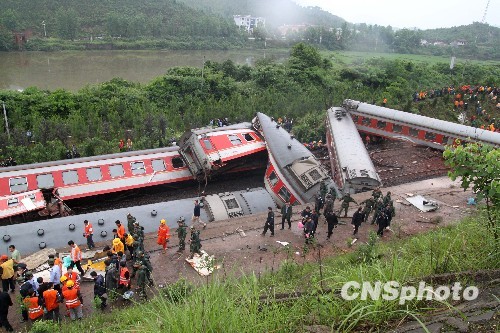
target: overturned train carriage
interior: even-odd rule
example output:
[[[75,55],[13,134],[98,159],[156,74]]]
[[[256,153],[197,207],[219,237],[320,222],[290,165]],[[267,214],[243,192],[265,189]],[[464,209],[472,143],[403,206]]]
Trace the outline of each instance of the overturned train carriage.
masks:
[[[333,178],[340,190],[345,193],[354,193],[373,189],[382,185],[380,178],[353,121],[344,108],[334,108],[327,110],[326,127],[326,137]]]
[[[334,191],[339,192],[333,180],[327,174],[313,154],[290,134],[272,119],[263,113],[258,113],[253,122],[254,128],[260,132],[265,139],[268,152],[269,160],[264,182],[267,189],[279,207],[288,202],[295,204],[303,204],[313,202],[316,195],[322,192]]]
[[[440,150],[444,150],[446,145],[455,145],[457,140],[464,142],[476,142],[488,144],[496,147],[500,147],[500,133],[493,132],[460,124],[387,108],[351,100],[345,100],[342,105],[350,114],[359,131],[372,135],[396,139],[404,140],[423,145]]]
[[[59,248],[66,247],[69,240],[73,240],[76,244],[85,244],[87,240],[82,236],[84,227],[83,221],[88,219],[93,225],[95,242],[113,240],[112,230],[116,227],[114,222],[119,219],[126,224],[126,213],[131,213],[144,228],[145,232],[156,232],[160,220],[165,218],[169,227],[176,228],[179,217],[184,216],[189,225],[194,205],[194,200],[200,198],[191,198],[146,205],[91,213],[13,225],[4,226],[0,227],[0,242],[4,244],[4,248],[13,243],[23,254],[29,254],[44,248]],[[269,206],[274,207],[273,199],[264,188],[248,189],[250,190],[209,195],[202,199],[203,208],[201,212],[201,220],[206,221],[217,221],[235,217],[265,212]]]
[[[262,139],[252,128],[250,123],[241,123],[223,127],[194,129],[187,132],[181,137],[179,144],[179,151],[194,177],[200,180],[206,180],[207,178],[227,172],[232,172],[260,168],[264,168],[266,159],[265,144]]]

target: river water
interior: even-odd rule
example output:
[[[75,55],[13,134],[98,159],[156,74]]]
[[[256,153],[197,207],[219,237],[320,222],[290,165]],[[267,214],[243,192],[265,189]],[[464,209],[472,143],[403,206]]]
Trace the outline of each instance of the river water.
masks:
[[[144,83],[150,82],[153,78],[163,75],[168,68],[179,66],[203,67],[204,61],[213,61],[222,62],[229,59],[238,64],[244,64],[253,65],[257,59],[268,57],[281,61],[289,56],[286,51],[266,51],[262,50],[242,51],[214,51],[210,50],[178,51],[151,51],[72,51],[50,52],[0,52],[0,89],[18,90],[33,86],[43,89],[53,90],[63,88],[72,91],[76,91],[87,85],[92,85],[108,81],[117,76],[128,81]]]

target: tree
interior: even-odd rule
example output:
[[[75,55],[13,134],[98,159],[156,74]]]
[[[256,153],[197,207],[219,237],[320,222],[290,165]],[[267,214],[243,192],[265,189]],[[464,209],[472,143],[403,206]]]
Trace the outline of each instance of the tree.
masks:
[[[4,27],[0,26],[0,51],[9,51],[13,49],[14,49],[14,38],[12,33],[6,29]]]
[[[66,10],[64,9],[59,9],[56,13],[56,28],[58,36],[64,39],[73,40],[76,38],[79,29],[78,16],[75,10],[71,9]]]
[[[488,227],[493,233],[496,240],[499,240],[500,200],[500,150],[489,145],[482,145],[475,143],[470,143],[464,146],[460,145],[456,148],[452,147],[447,147],[443,155],[445,159],[445,164],[451,167],[451,171],[447,174],[454,181],[457,177],[461,177],[461,186],[465,192],[471,185],[473,191],[476,195],[477,203],[484,198],[486,203],[486,209],[488,220]]]

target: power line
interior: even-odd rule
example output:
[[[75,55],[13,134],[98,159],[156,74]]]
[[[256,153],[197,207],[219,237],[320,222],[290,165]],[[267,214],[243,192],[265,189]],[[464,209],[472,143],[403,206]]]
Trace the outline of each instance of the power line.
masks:
[[[481,23],[483,23],[484,24],[487,14],[490,2],[490,0],[488,0],[486,6],[483,17]]]

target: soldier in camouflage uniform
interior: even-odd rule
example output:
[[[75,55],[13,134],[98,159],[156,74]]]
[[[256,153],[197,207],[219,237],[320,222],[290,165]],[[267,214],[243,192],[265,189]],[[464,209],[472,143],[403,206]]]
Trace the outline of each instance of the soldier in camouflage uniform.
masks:
[[[187,228],[185,224],[185,219],[182,217],[178,219],[177,224],[178,222],[178,227],[176,231],[177,235],[178,233],[179,243],[179,248],[177,252],[181,252],[185,250],[185,239],[187,235]]]
[[[144,233],[143,229],[136,220],[134,223],[134,231],[133,235],[134,241],[134,257],[137,257],[137,252],[140,251],[144,251]]]
[[[365,204],[365,205],[362,212],[364,214],[364,218],[363,222],[366,222],[368,218],[374,207],[375,202],[373,198],[371,197],[361,202],[361,204]]]
[[[373,190],[372,195],[372,196],[374,200],[374,202],[377,202],[380,197],[382,196],[382,192],[381,192],[380,188],[377,187],[377,188]]]
[[[392,203],[391,194],[391,192],[387,192],[386,196],[383,199],[384,205],[387,205]]]
[[[343,210],[345,211],[344,216],[345,217],[347,217],[347,214],[350,202],[354,202],[356,204],[358,203],[351,197],[349,193],[346,193],[341,200],[342,200],[341,208],[339,212],[339,216]]]
[[[373,225],[378,219],[379,216],[384,208],[383,199],[381,198],[377,201],[375,202],[375,206],[374,213],[371,224]]]
[[[146,288],[147,282],[148,280],[147,275],[148,275],[147,271],[148,271],[146,266],[144,265],[140,265],[138,270],[137,287],[136,289],[138,290],[139,296],[142,299],[147,299]]]
[[[136,222],[136,218],[134,217],[129,213],[127,215],[127,224],[128,232],[129,234],[133,234],[134,230],[134,223]]]
[[[201,243],[200,236],[200,232],[199,230],[195,230],[194,226],[189,227],[191,231],[190,240],[190,254],[191,252],[189,259],[193,259],[195,253],[201,255],[201,251],[200,250],[202,246]]]
[[[324,218],[328,218],[328,216],[334,214],[334,201],[335,199],[329,192],[326,196],[326,198],[324,206],[323,215],[326,217]]]

